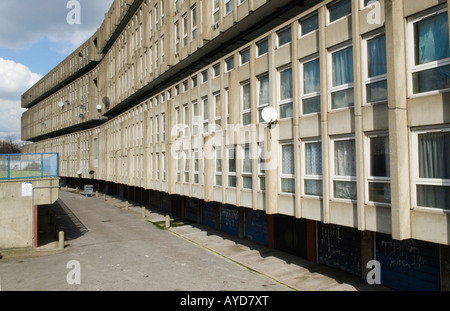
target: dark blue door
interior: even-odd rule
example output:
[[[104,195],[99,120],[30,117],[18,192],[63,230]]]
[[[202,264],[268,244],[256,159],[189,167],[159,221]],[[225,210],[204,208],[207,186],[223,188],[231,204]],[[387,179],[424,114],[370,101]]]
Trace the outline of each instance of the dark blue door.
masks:
[[[238,236],[239,230],[239,212],[237,207],[236,206],[224,204],[221,209],[221,231]]]
[[[268,243],[267,219],[267,214],[263,211],[257,211],[246,208],[245,211],[245,238],[249,240],[254,241],[261,244],[267,245]]]

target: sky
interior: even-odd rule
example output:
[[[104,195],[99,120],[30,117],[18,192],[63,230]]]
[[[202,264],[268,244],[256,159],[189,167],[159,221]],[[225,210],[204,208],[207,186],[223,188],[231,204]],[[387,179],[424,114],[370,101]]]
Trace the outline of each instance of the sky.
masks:
[[[7,139],[20,140],[21,122],[21,115],[26,110],[21,108],[21,95],[55,67],[84,42],[92,36],[101,25],[105,15],[114,1],[112,0],[0,0],[0,139]],[[74,15],[77,11],[77,5],[79,5],[79,15]],[[70,21],[80,22],[79,24]]]

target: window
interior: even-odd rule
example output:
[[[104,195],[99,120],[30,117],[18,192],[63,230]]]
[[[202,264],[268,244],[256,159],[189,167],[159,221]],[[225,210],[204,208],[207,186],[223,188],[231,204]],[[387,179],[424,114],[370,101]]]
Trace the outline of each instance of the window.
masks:
[[[208,98],[206,97],[202,99],[203,113],[203,133],[207,133],[208,132],[209,118],[209,107]]]
[[[160,178],[160,154],[158,153],[156,153],[156,158],[155,156],[156,162],[156,178],[154,179],[159,180]]]
[[[303,178],[304,186],[304,194],[307,195],[318,196],[322,196],[322,146],[320,141],[309,141],[303,143],[304,161],[303,159],[304,167],[304,174]]]
[[[158,30],[158,22],[159,24],[158,19],[159,19],[158,14],[159,14],[158,10],[158,6],[159,5],[155,4],[155,10],[154,8],[155,16],[155,30]]]
[[[256,45],[257,45],[257,55],[258,57],[263,55],[267,53],[268,53],[268,40],[267,38],[263,40],[258,42]]]
[[[316,13],[301,20],[300,21],[300,26],[301,30],[300,32],[301,36],[304,36],[312,32],[317,31],[319,27],[318,14]]]
[[[278,47],[280,47],[291,42],[291,28],[290,26],[278,32],[277,31],[278,43]]]
[[[332,179],[333,189],[333,198],[356,200],[357,193],[356,186],[356,162],[355,139],[342,138],[332,140],[334,167]]]
[[[389,145],[389,138],[387,134],[380,135],[372,135],[368,137],[368,145],[370,157],[369,159],[368,176],[368,199],[370,202],[387,203],[391,203],[390,188],[390,168]]]
[[[222,151],[220,147],[215,147],[215,156],[216,154],[215,163],[215,169],[216,175],[215,184],[218,186],[222,186]]]
[[[292,69],[290,68],[280,70],[279,75],[279,101],[280,119],[293,117],[293,94],[292,73]]]
[[[295,193],[295,184],[294,173],[295,175],[294,166],[294,147],[293,143],[285,143],[281,145],[281,192],[288,193]]]
[[[165,128],[166,126],[165,113],[162,113],[161,116],[161,129],[162,137],[162,141],[165,141],[165,132],[166,134]]]
[[[184,182],[189,182],[189,150],[184,150]]]
[[[187,39],[188,33],[187,26],[188,28],[187,19],[187,15],[185,14],[183,14],[182,19],[182,23],[183,39],[183,46],[186,46],[187,44]]]
[[[196,5],[195,5],[191,7],[191,39],[193,40],[197,38],[197,20]]]
[[[230,57],[225,60],[226,70],[227,72],[232,70],[234,67],[234,56]]]
[[[264,122],[261,114],[262,110],[270,104],[269,91],[269,75],[265,75],[259,78],[258,79],[258,106],[259,122]]]
[[[164,0],[161,0],[160,12],[161,16],[161,24],[164,24]]]
[[[227,147],[228,171],[228,187],[236,187],[236,146],[232,145],[234,146],[231,146]]]
[[[242,94],[242,123],[243,125],[247,125],[251,123],[251,99],[250,86],[250,82],[246,82],[241,86]]]
[[[188,106],[186,103],[183,107],[184,111],[184,136],[188,137],[189,135],[189,121]]]
[[[155,67],[156,71],[158,68],[158,64],[159,52],[159,48],[158,41],[155,41]]]
[[[192,104],[192,129],[193,127],[192,135],[194,135],[194,136],[198,134],[198,106],[197,101],[193,101]]]
[[[175,109],[175,113],[176,131],[176,135],[178,138],[181,134],[180,132],[181,128],[180,111],[180,107],[176,107]]]
[[[230,109],[229,94],[229,88],[226,88],[225,91],[225,104],[226,122],[226,126],[230,125],[229,124],[230,115],[229,113]]]
[[[193,174],[194,178],[193,182],[197,184],[199,183],[199,157],[198,150],[194,149],[193,152]]]
[[[240,64],[242,65],[250,61],[250,49],[248,48],[240,52]]]
[[[205,70],[201,72],[202,79],[202,83],[204,83],[208,81],[208,70]]]
[[[450,129],[442,129],[444,130],[413,132],[414,144],[414,163],[415,175],[416,206],[424,207],[437,208],[446,210],[450,210]]]
[[[213,21],[215,25],[219,23],[220,19],[220,0],[212,0],[213,2]]]
[[[232,12],[233,10],[233,0],[224,0],[225,10],[225,15],[226,15]]]
[[[187,92],[188,90],[188,81],[186,80],[182,82],[183,86],[183,92]]]
[[[336,109],[354,106],[353,74],[353,52],[352,45],[333,52],[331,53],[332,69],[331,103],[331,109]]]
[[[320,62],[319,58],[317,58],[312,60],[306,61],[301,65],[302,82],[302,96],[301,100],[302,106],[302,114],[304,115],[314,113],[320,113],[321,109],[320,84]]]
[[[161,41],[160,39],[161,43],[161,64],[164,64],[165,60],[165,45],[164,36],[161,36]]]
[[[414,20],[409,21],[409,29],[411,45],[411,50],[413,50],[413,56],[411,62],[412,79],[410,88],[413,94],[418,94],[431,91],[450,89],[450,62],[449,39],[449,30],[447,9],[443,9],[438,11]]]
[[[196,87],[197,85],[197,76],[192,76],[191,80],[192,84],[192,88]]]
[[[214,100],[214,113],[215,129],[216,131],[221,129],[221,99],[220,92],[213,94]]]
[[[351,14],[351,0],[340,0],[342,1],[335,2],[331,4],[328,8],[329,23],[331,23],[339,19],[349,15]]]
[[[220,63],[218,63],[213,66],[214,77],[216,77],[220,76]]]
[[[363,0],[363,7],[365,7],[369,6],[370,1],[371,2],[375,2],[379,0]]]
[[[265,163],[267,159],[266,158],[265,147],[264,142],[260,142],[258,145],[259,150],[258,167],[259,189],[263,191],[265,190]]]
[[[365,93],[366,103],[374,103],[387,101],[388,94],[387,93],[387,67],[385,34],[384,33],[364,39],[364,41],[367,52],[367,61],[365,75]]]
[[[166,155],[165,152],[162,152],[162,167],[163,173],[162,180],[166,181],[166,175],[167,167],[166,163],[167,163],[166,159]]]
[[[244,155],[242,163],[242,177],[243,185],[242,187],[246,189],[252,189],[252,161],[251,150],[251,146],[247,144],[243,146],[243,151]]]
[[[174,31],[175,47],[175,54],[178,54],[179,52],[179,28],[178,21],[174,23]]]
[[[155,125],[156,131],[155,129],[156,135],[156,142],[160,141],[159,140],[159,134],[160,130],[159,126],[160,128],[159,120],[159,116],[157,116],[159,115],[155,116]]]

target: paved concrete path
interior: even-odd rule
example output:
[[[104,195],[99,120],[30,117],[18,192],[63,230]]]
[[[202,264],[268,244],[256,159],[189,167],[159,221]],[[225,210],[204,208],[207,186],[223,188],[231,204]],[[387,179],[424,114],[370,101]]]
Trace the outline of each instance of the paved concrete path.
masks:
[[[144,209],[114,197],[87,197],[68,191],[60,190],[58,219],[64,228],[67,247],[63,250],[57,250],[57,242],[50,243],[32,251],[3,253],[4,258],[0,260],[0,284],[2,290],[111,290],[223,291],[284,291],[288,290],[325,291],[385,290],[380,286],[371,286],[356,276],[321,265],[315,264],[294,256],[196,224],[184,224],[163,230],[152,224],[164,222],[164,215]],[[73,266],[66,267],[70,260],[75,260],[80,263],[81,273],[80,284],[67,284],[67,275],[75,271]],[[141,212],[145,210],[145,219]]]

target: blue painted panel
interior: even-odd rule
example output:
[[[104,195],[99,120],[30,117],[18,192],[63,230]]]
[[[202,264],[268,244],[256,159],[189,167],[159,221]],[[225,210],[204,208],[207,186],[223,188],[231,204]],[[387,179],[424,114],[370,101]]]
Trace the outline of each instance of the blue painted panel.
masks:
[[[119,196],[120,198],[124,198],[124,187],[121,183],[119,186]]]
[[[217,217],[219,209],[219,207],[217,203],[213,202],[204,202],[202,208],[202,224],[208,226],[217,230],[219,230],[218,217]]]
[[[340,226],[332,224],[328,224],[318,223],[318,262],[333,267],[338,268],[344,271],[360,276],[362,272],[361,265],[361,234],[357,229]]]
[[[377,233],[376,238],[376,259],[380,262],[381,270],[381,284],[399,290],[412,290],[416,291],[420,290],[429,291],[439,290],[440,276],[439,245],[432,243],[412,239],[402,241],[394,240],[388,235]]]
[[[169,213],[170,203],[169,199],[169,195],[166,193],[161,193],[160,196],[160,208],[163,212],[168,213]]]
[[[239,214],[238,209],[236,206],[228,205],[222,205],[221,212],[221,231],[238,236],[239,228]]]
[[[263,211],[256,211],[249,209],[245,209],[245,238],[267,246],[268,242],[267,219],[267,214]]]

